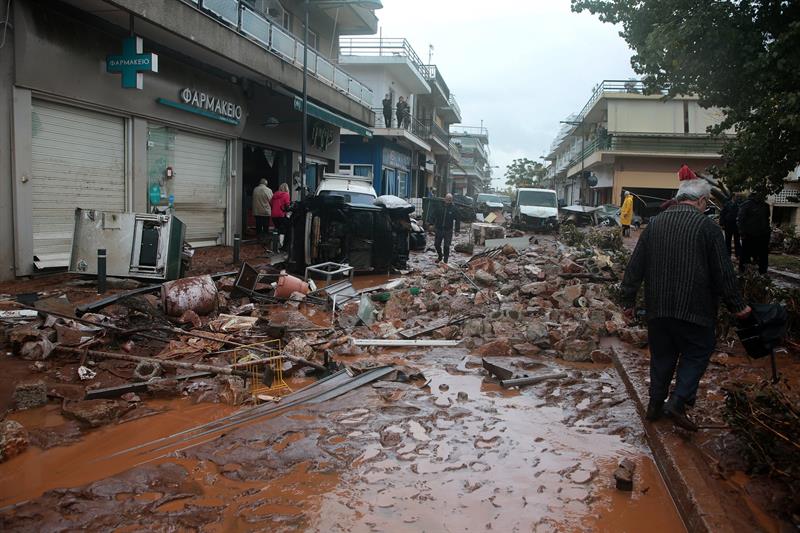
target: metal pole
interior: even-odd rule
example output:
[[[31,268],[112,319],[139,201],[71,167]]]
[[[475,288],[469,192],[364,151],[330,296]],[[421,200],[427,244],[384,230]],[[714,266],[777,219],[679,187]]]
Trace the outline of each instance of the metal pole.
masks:
[[[97,249],[97,294],[104,294],[106,291],[106,269],[107,253],[106,249]]]
[[[301,151],[301,161],[300,168],[302,185],[301,188],[301,199],[304,199],[306,195],[306,186],[307,148],[308,126],[307,103],[308,103],[307,86],[308,68],[307,70],[308,50],[309,22],[309,0],[304,0],[304,28],[303,51],[303,71],[302,96],[303,100],[302,109],[302,128]]]
[[[234,234],[233,258],[233,263],[238,264],[240,260],[240,252],[241,238],[239,233]]]
[[[581,126],[581,176],[580,174],[581,180],[584,176],[585,158],[585,136],[584,123],[582,119]]]

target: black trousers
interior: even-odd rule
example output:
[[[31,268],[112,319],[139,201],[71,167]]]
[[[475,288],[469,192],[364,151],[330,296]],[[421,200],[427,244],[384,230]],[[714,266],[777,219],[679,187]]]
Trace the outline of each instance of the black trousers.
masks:
[[[737,258],[741,258],[742,254],[742,246],[741,241],[738,230],[736,226],[730,227],[724,227],[724,233],[728,255],[731,255],[732,248]]]
[[[384,110],[383,114],[386,128],[391,128],[392,122],[392,112],[393,111],[389,110],[388,111]]]
[[[675,385],[668,403],[672,408],[681,411],[686,405],[693,406],[695,401],[700,380],[704,374],[716,344],[715,330],[713,326],[703,326],[674,318],[658,318],[648,321],[648,335],[650,354],[650,403],[659,406],[667,399],[671,382],[675,374]]]
[[[265,238],[269,228],[269,216],[255,216],[256,226],[256,232],[258,239]]]
[[[436,229],[434,246],[440,260],[443,259],[446,263],[449,257],[449,253],[453,235],[452,232]],[[444,247],[441,247],[443,243]]]
[[[745,237],[743,236],[741,240],[741,247],[742,247],[739,265],[740,271],[744,272],[746,267],[749,263],[757,264],[759,273],[766,274],[768,269],[769,249],[769,237]]]

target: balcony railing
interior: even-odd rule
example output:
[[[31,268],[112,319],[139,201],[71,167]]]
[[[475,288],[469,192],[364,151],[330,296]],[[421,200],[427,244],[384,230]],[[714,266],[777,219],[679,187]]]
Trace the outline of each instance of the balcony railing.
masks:
[[[591,109],[596,102],[602,97],[604,93],[618,93],[655,95],[665,95],[669,92],[665,89],[657,92],[646,92],[646,87],[642,81],[633,79],[635,80],[604,80],[595,87],[592,95],[575,120],[576,122],[582,120]]]
[[[488,144],[489,133],[487,128],[480,126],[482,127],[466,126],[458,125],[456,126],[452,126],[450,131],[451,135],[455,137],[462,136],[485,137]]]
[[[373,126],[376,128],[389,128],[404,129],[421,138],[428,138],[428,128],[426,124],[412,116],[407,117],[403,124],[398,124],[396,107],[392,109],[392,113],[390,118],[391,122],[387,125],[383,112],[383,107],[379,108],[372,108],[375,114],[375,120]]]
[[[453,93],[450,93],[448,100],[449,107],[453,109],[460,122],[462,116],[460,107]]]
[[[450,157],[456,161],[460,161],[461,157],[461,155],[460,148],[455,144],[451,141],[449,144],[449,151]]]
[[[437,140],[443,146],[449,147],[450,141],[450,137],[448,133],[432,119],[425,119],[421,121],[426,128],[426,138]]]
[[[450,94],[449,89],[436,65],[424,65],[423,75],[428,82],[438,87],[443,96],[445,101],[449,100]]]
[[[394,38],[352,37],[341,37],[339,44],[339,57],[346,56],[375,57],[405,57],[424,78],[426,72],[425,67],[417,54],[406,39]]]
[[[260,13],[239,0],[182,0],[186,3],[195,6],[256,44],[298,68],[303,69],[303,42],[278,25],[273,23]],[[309,74],[355,101],[369,107],[373,101],[373,90],[352,77],[309,46],[307,66]]]
[[[669,154],[718,154],[725,142],[725,138],[716,138],[700,135],[674,136],[670,137],[647,135],[625,134],[627,135],[611,135],[601,138],[596,138],[587,143],[581,153],[581,149],[566,165],[557,165],[557,171],[567,169],[580,163],[584,159],[599,151],[608,152],[623,152]]]

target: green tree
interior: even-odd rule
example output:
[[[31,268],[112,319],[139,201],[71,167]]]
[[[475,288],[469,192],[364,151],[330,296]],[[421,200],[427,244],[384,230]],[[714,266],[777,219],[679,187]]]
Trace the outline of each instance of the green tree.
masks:
[[[703,107],[719,107],[724,112],[724,120],[710,131],[716,135],[731,129],[736,133],[724,144],[722,165],[714,171],[734,189],[751,188],[764,191],[776,191],[782,188],[784,177],[800,163],[800,2],[793,0],[571,0],[573,11],[597,14],[602,21],[622,25],[620,34],[635,52],[631,60],[632,68],[642,76],[648,89],[668,89],[670,95],[697,94]]]
[[[506,185],[512,188],[530,187],[544,179],[546,172],[546,168],[542,163],[525,158],[513,160],[511,164],[507,166],[505,174],[506,181]]]

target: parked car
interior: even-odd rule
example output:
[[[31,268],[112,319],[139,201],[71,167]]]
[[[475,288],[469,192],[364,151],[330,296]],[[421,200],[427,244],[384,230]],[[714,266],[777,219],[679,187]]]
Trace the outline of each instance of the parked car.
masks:
[[[521,188],[517,190],[512,212],[512,221],[515,226],[529,229],[555,231],[559,228],[558,215],[558,201],[556,191],[548,189]]]
[[[315,195],[293,204],[290,208],[290,246],[288,260],[288,268],[294,272],[302,272],[306,266],[325,262],[348,263],[358,272],[388,273],[392,268],[399,269],[405,268],[408,259],[410,234],[412,226],[409,214],[415,210],[413,206],[396,197],[382,197],[380,202],[369,177],[325,174],[318,187]]]
[[[610,226],[620,226],[620,207],[612,204],[605,204],[598,207],[596,214],[599,225]],[[643,223],[643,218],[635,213],[633,216],[632,225],[637,229],[641,227]]]
[[[491,212],[498,211],[509,211],[511,208],[511,199],[509,196],[505,195],[490,193],[478,193],[476,200],[477,206],[477,211],[485,215]]]

